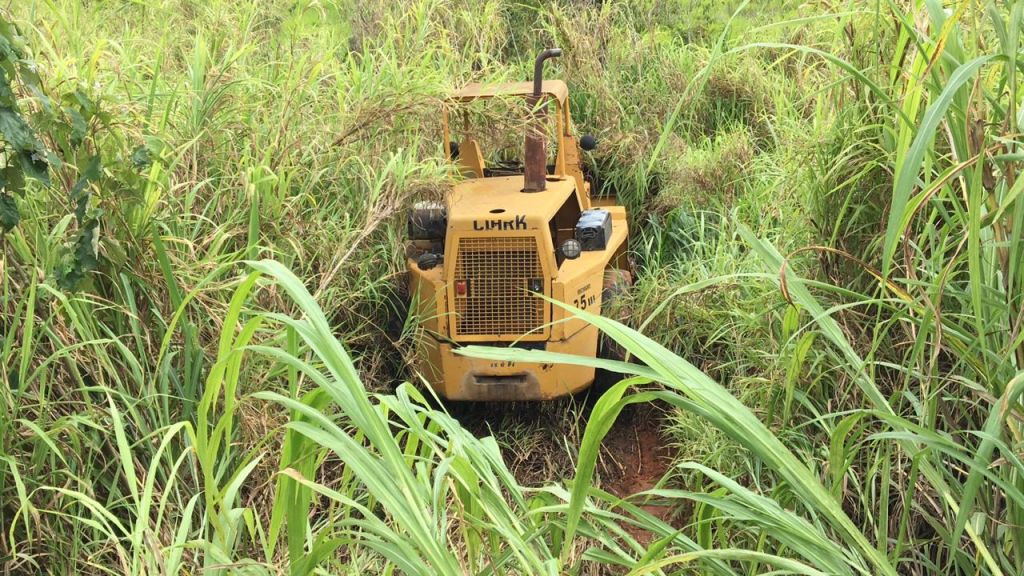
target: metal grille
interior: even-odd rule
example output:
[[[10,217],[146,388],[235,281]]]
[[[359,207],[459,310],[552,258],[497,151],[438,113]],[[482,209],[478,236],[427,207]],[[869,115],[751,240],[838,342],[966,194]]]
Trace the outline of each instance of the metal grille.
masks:
[[[528,291],[530,279],[545,287],[543,270],[534,237],[460,238],[454,276],[456,283],[464,280],[467,284],[466,295],[461,295],[455,290],[455,335],[522,335],[544,324],[544,301]]]

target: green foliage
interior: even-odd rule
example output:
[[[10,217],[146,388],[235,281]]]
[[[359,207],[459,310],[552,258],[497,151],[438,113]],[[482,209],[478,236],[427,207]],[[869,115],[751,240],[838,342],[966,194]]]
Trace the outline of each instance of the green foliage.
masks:
[[[203,573],[686,574],[1015,574],[1024,561],[1021,437],[1022,298],[1020,48],[1024,3],[860,2],[479,2],[225,2],[95,3],[26,0],[0,22],[0,227],[0,559],[10,573]],[[471,433],[414,385],[384,386],[415,374],[405,363],[405,340],[392,344],[377,328],[402,257],[401,212],[412,198],[436,198],[446,181],[435,111],[447,90],[468,80],[498,81],[526,76],[536,49],[555,43],[567,51],[549,70],[570,82],[577,128],[601,138],[589,169],[604,192],[618,192],[632,210],[638,284],[620,306],[628,326],[589,316],[643,363],[600,365],[639,376],[615,385],[593,405],[582,433],[570,416],[551,419],[560,467],[523,472],[514,466],[539,440],[514,437],[548,424],[514,425],[494,437]],[[655,488],[622,498],[606,491],[607,438],[626,405],[654,403],[665,407],[675,463]],[[491,358],[537,358],[536,352],[467,350]]]
[[[0,168],[0,227],[4,233],[10,232],[22,219],[15,196],[25,198],[33,180],[41,186],[51,186],[51,172],[56,172],[60,183],[72,174],[78,178],[68,191],[68,204],[75,219],[75,229],[62,250],[63,254],[53,271],[57,285],[66,290],[75,291],[98,265],[97,246],[102,211],[91,207],[90,199],[103,174],[97,133],[110,119],[81,88],[54,97],[43,85],[35,62],[17,28],[0,14],[0,134],[5,165]],[[26,106],[35,106],[34,115],[25,111]]]
[[[47,152],[43,144],[29,126],[18,104],[14,83],[19,81],[41,97],[45,106],[49,103],[41,93],[35,63],[29,59],[24,39],[10,22],[0,18],[0,136],[3,147],[4,165],[0,167],[0,226],[5,234],[16,225],[21,218],[12,195],[24,196],[27,178],[34,178],[48,182],[48,169]]]
[[[0,226],[6,232],[14,228],[20,220],[20,214],[12,194],[5,194],[0,195]]]

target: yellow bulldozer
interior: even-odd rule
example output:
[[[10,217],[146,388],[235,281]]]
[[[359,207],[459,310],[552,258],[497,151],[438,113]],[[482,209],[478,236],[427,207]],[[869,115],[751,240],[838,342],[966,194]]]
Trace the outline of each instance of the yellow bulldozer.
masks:
[[[445,152],[452,161],[453,183],[442,202],[417,202],[409,212],[407,262],[410,308],[421,326],[416,344],[418,369],[440,396],[454,400],[542,400],[577,393],[594,383],[595,369],[567,365],[480,360],[455,354],[453,350],[468,344],[518,347],[594,357],[599,351],[599,330],[548,299],[591,311],[601,311],[610,296],[621,293],[631,282],[628,253],[628,229],[625,209],[609,199],[591,198],[591,185],[584,177],[580,155],[597,144],[593,136],[575,137],[569,107],[568,88],[562,80],[543,80],[544,61],[561,55],[561,49],[547,49],[536,58],[533,81],[491,85],[471,84],[451,95],[442,112]],[[520,133],[525,132],[522,160],[489,163],[494,151],[483,150],[463,108],[499,100],[518,99],[527,111]]]

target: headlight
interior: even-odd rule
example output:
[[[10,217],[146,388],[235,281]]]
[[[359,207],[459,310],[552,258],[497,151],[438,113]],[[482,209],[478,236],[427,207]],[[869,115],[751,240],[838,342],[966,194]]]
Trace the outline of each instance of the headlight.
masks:
[[[447,212],[444,204],[436,202],[416,202],[408,214],[407,220],[408,238],[413,241],[418,240],[443,241],[445,237],[447,225]]]
[[[581,254],[582,250],[582,246],[580,242],[574,238],[570,238],[563,243],[560,250],[564,257],[571,260],[578,258]]]

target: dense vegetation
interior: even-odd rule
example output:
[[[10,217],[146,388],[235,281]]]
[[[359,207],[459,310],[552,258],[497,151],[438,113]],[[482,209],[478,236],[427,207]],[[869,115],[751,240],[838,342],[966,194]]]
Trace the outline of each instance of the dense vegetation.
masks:
[[[1021,207],[1021,2],[916,0],[559,2],[207,1],[98,2],[23,0],[0,12],[0,555],[4,573],[756,574],[1019,574],[1024,563],[1024,474],[1021,394],[1024,389],[1024,211]],[[588,167],[605,192],[615,191],[631,210],[638,279],[618,322],[584,314],[638,360],[600,366],[628,376],[586,407],[563,401],[517,421],[512,408],[496,411],[495,436],[467,428],[427,396],[406,362],[415,322],[394,342],[380,328],[389,314],[389,290],[402,268],[402,215],[413,199],[438,197],[447,181],[436,114],[446,92],[467,81],[522,78],[538,50],[555,44],[567,53],[548,70],[569,82],[576,123],[602,141]],[[600,445],[620,411],[635,405],[658,405],[675,462],[657,488],[623,499],[604,489]],[[469,354],[505,358],[544,353],[473,348]],[[652,514],[651,501],[667,505],[674,514]]]

